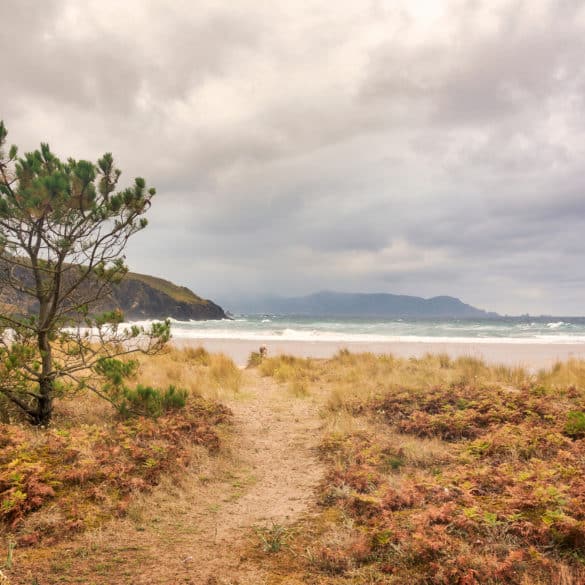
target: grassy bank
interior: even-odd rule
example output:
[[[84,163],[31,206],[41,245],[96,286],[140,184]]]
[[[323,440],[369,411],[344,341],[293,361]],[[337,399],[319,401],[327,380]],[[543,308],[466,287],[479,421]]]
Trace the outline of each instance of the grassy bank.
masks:
[[[569,362],[532,376],[521,369],[493,367],[465,357],[454,361],[443,355],[408,360],[342,352],[330,361],[314,361],[282,357],[264,361],[259,368],[294,395],[321,396],[325,429],[320,455],[329,470],[319,489],[319,513],[298,526],[289,548],[273,557],[275,575],[289,570],[311,583],[504,584],[581,584],[585,577],[585,363]]]

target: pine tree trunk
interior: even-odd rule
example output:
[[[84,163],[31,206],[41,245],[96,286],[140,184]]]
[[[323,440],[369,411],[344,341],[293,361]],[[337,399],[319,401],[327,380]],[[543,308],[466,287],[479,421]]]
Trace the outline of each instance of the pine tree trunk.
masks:
[[[36,411],[32,417],[33,424],[40,426],[45,426],[49,424],[52,418],[54,386],[54,381],[51,377],[41,379],[39,383],[39,395],[36,402]]]
[[[40,331],[38,335],[38,346],[40,351],[42,364],[41,369],[41,374],[39,378],[38,396],[36,402],[36,411],[33,416],[33,424],[40,426],[45,426],[49,424],[52,418],[54,389],[54,381],[51,347],[47,331]]]

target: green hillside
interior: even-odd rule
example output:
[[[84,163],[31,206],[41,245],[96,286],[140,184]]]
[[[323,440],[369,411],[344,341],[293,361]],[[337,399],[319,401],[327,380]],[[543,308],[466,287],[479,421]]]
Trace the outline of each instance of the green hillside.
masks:
[[[154,289],[167,295],[177,302],[207,305],[209,301],[198,296],[186,287],[177,285],[167,280],[149,275],[139,274],[140,273],[129,272],[124,279],[140,281]]]

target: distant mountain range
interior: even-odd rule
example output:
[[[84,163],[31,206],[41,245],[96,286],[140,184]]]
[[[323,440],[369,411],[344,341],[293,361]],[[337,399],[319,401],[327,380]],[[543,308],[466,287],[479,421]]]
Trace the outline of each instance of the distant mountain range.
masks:
[[[425,318],[498,318],[497,314],[479,309],[467,304],[456,298],[448,296],[439,296],[427,299],[421,297],[380,293],[346,293],[323,291],[308,296],[285,298],[272,297],[234,303],[233,310],[244,313],[255,314],[284,314],[304,316],[355,317]]]

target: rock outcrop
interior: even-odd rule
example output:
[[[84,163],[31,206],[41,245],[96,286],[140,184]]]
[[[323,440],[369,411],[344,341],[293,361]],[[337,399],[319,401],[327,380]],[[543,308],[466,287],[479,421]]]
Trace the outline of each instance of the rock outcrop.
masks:
[[[223,309],[212,301],[201,298],[187,288],[157,277],[129,272],[120,283],[112,285],[111,293],[100,302],[90,307],[90,312],[97,313],[108,310],[121,309],[126,320],[138,320],[171,318],[179,320],[210,320],[227,318]],[[9,313],[34,313],[37,309],[36,300],[31,296],[16,291],[12,288],[6,287],[0,293],[0,310]],[[21,268],[19,278],[29,287],[33,286],[32,274]],[[85,295],[97,282],[89,280],[84,286]],[[0,260],[0,271],[4,267]]]
[[[150,276],[133,273],[128,273],[121,283],[113,287],[110,303],[115,308],[119,308],[124,312],[125,318],[131,320],[172,318],[179,320],[209,320],[226,318],[226,314],[220,306],[209,300],[203,299],[185,287],[178,286],[166,280]]]

